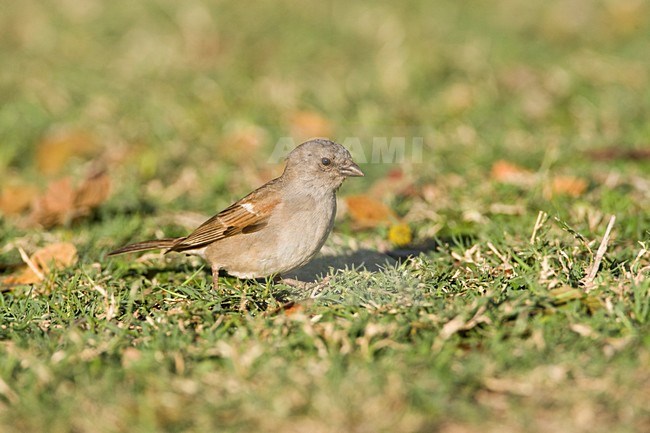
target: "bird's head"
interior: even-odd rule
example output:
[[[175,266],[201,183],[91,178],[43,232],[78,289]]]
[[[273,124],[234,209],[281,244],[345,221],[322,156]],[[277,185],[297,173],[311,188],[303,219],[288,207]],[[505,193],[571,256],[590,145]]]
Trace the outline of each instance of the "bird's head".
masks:
[[[347,177],[365,176],[359,167],[352,159],[350,152],[342,145],[326,139],[312,139],[298,146],[288,156],[284,176],[293,180],[303,182],[307,185],[317,184],[334,190],[338,189]]]

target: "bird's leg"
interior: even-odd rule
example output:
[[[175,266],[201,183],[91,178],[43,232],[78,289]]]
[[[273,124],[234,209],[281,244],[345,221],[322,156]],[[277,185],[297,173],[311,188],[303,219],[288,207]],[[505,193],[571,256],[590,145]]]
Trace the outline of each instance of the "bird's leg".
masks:
[[[219,268],[215,266],[212,266],[211,269],[212,273],[213,289],[213,290],[218,291],[219,291]]]

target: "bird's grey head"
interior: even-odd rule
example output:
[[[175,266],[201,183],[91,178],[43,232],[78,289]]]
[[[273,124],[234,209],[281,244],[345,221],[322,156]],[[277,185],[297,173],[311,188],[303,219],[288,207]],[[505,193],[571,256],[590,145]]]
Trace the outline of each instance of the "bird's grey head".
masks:
[[[350,152],[340,144],[326,139],[313,139],[301,144],[288,154],[284,176],[302,181],[310,185],[316,183],[331,189],[337,189],[347,177],[365,176],[360,168],[352,159]]]

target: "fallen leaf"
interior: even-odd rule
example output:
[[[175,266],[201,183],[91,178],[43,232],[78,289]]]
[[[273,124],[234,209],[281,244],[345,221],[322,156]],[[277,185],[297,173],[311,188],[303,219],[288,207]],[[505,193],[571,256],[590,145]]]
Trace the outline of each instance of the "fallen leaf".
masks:
[[[301,142],[307,139],[317,137],[327,137],[331,135],[333,129],[329,120],[320,114],[312,111],[299,111],[291,115],[289,120],[291,136]]]
[[[290,301],[283,304],[278,307],[271,310],[266,313],[266,315],[273,316],[277,315],[281,313],[288,317],[294,316],[300,314],[304,314],[309,306],[313,303],[313,299],[304,299],[300,301]]]
[[[15,285],[34,284],[40,282],[55,269],[62,269],[76,264],[78,259],[76,247],[72,243],[63,242],[61,243],[54,243],[37,250],[33,255],[25,260],[26,264],[15,273],[11,275],[4,277],[0,282],[5,285]]]
[[[7,215],[11,215],[18,214],[29,207],[29,206],[37,194],[37,190],[36,186],[21,184],[9,185],[4,186],[0,194],[0,213]]]
[[[92,209],[96,208],[104,202],[108,197],[110,193],[110,180],[105,172],[98,172],[86,178],[77,190],[74,204],[77,209],[77,213],[83,215],[89,214]]]
[[[288,306],[283,310],[285,315],[288,316],[292,316],[299,313],[303,313],[305,309],[305,308],[302,304],[298,303],[293,303],[292,305]]]
[[[65,178],[54,181],[49,185],[45,193],[34,201],[30,218],[32,224],[47,228],[59,225],[65,225],[81,217],[88,215],[108,198],[110,191],[110,180],[104,172],[97,172],[86,178],[79,187],[75,189],[70,178]]]
[[[61,242],[48,245],[36,251],[30,258],[43,274],[49,274],[52,269],[60,269],[71,266],[76,263],[78,259],[76,247],[72,243],[66,242]]]
[[[41,281],[41,278],[28,267],[27,266],[23,266],[15,273],[7,276],[0,279],[0,285],[5,286],[22,285],[35,284]]]
[[[499,160],[492,165],[491,174],[492,179],[498,182],[522,186],[531,186],[535,181],[535,174],[531,171],[521,167],[513,163],[503,160]]]
[[[398,220],[397,216],[394,211],[382,202],[374,198],[363,195],[351,196],[345,198],[347,209],[354,222],[361,228],[368,228],[377,227],[383,225],[387,225]]]
[[[72,186],[72,182],[70,178],[66,177],[52,182],[48,186],[44,194],[38,198],[34,202],[31,215],[31,219],[35,224],[39,224],[45,227],[51,227],[60,224],[67,224],[70,213],[74,206],[76,193]]]
[[[563,175],[565,176],[557,176],[552,179],[550,185],[545,185],[544,194],[547,199],[558,195],[565,195],[573,197],[578,197],[586,191],[588,184],[586,180],[581,178]]]
[[[49,175],[59,173],[65,165],[68,160],[75,156],[86,157],[96,154],[98,150],[98,146],[92,137],[87,133],[80,131],[61,131],[46,136],[38,145],[36,151],[36,164],[38,169],[45,174]]]

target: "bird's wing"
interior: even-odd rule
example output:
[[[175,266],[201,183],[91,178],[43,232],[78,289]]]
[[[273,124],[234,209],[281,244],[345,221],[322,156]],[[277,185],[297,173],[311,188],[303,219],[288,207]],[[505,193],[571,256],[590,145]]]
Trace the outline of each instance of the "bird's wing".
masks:
[[[252,233],[264,228],[267,224],[272,212],[280,202],[280,198],[272,181],[238,201],[206,221],[187,237],[179,239],[168,251],[183,251],[201,248],[209,244],[231,236],[243,233]]]

